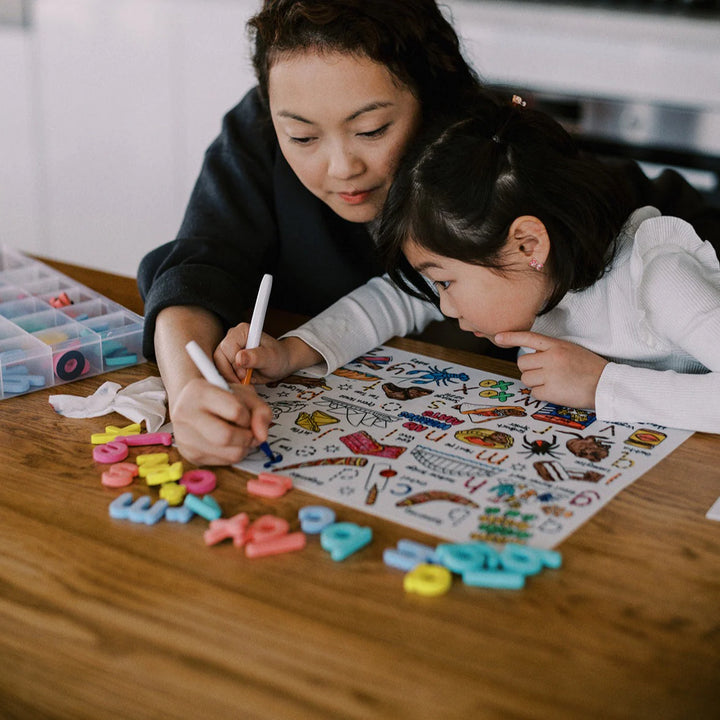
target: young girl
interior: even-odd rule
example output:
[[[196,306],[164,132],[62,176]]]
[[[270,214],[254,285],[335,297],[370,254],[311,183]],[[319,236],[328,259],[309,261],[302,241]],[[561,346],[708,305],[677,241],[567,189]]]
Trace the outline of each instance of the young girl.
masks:
[[[514,104],[455,123],[406,159],[389,194],[379,233],[379,245],[394,281],[412,294],[437,301],[443,314],[457,319],[461,328],[503,346],[523,346],[518,365],[534,397],[558,404],[595,409],[600,420],[652,423],[720,433],[720,267],[712,245],[701,240],[688,223],[648,207],[633,209],[628,191],[595,160],[580,155],[570,137],[549,116],[530,110],[517,97]],[[228,335],[215,358],[260,364],[266,375],[294,368],[299,360],[325,361],[324,372],[396,334],[403,334],[411,324],[411,312],[389,290],[382,299],[371,285],[348,297],[280,343],[266,339],[261,350],[236,353],[243,337]],[[316,352],[300,355],[291,343],[300,338]],[[385,302],[385,320],[373,316]]]

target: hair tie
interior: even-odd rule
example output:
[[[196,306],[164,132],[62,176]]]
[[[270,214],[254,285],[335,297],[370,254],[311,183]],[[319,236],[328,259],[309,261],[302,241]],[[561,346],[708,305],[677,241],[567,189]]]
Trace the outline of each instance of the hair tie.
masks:
[[[491,140],[497,144],[502,145],[506,144],[504,140],[503,135],[511,116],[511,113],[509,113],[499,131],[491,136]],[[511,100],[511,106],[526,107],[527,105],[526,101],[522,99],[522,97],[516,94],[513,94]]]

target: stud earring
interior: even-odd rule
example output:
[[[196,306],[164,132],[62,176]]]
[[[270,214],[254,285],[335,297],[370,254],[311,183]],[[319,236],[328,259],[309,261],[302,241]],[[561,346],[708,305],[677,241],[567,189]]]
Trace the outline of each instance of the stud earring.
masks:
[[[540,270],[544,267],[544,263],[543,263],[539,261],[534,257],[532,257],[529,262],[530,267],[531,267],[539,271]]]

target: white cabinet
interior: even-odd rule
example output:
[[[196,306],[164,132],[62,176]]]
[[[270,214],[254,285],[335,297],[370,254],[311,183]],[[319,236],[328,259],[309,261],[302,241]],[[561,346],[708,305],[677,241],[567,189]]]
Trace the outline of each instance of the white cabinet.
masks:
[[[178,45],[175,54],[176,62],[182,66],[176,77],[183,80],[177,90],[179,98],[177,106],[183,117],[182,132],[178,139],[179,185],[178,189],[183,209],[198,173],[205,149],[219,133],[222,116],[241,99],[248,89],[256,84],[251,62],[251,48],[247,38],[246,23],[260,8],[261,0],[193,0],[183,3],[176,38]],[[177,231],[181,219],[178,215],[173,231]]]
[[[106,3],[87,1],[36,3],[34,55],[38,66],[41,161],[44,165],[44,238],[49,256],[132,274],[137,263],[139,248],[152,244],[159,234],[170,232],[173,206],[173,124],[169,19],[163,3],[128,1]]]
[[[0,243],[15,243],[32,252],[40,249],[39,179],[38,149],[34,139],[35,124],[34,99],[34,77],[31,52],[31,42],[24,28],[0,24]]]
[[[30,29],[0,28],[0,241],[23,250],[134,276],[140,258],[150,249],[174,237],[202,159],[203,151],[219,130],[221,117],[253,83],[245,25],[260,3],[252,0],[65,0],[36,0]]]

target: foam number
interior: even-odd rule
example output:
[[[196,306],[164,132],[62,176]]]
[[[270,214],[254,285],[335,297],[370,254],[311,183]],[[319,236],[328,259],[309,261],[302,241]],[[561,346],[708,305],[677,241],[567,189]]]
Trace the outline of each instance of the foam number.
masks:
[[[501,562],[506,569],[511,569],[511,563],[515,564],[515,569],[520,572],[524,572],[526,575],[530,573],[522,569],[518,563],[523,563],[534,566],[536,561],[527,560],[527,556],[531,555],[535,557],[542,567],[557,569],[562,566],[562,557],[561,553],[549,549],[535,548],[514,543],[508,543],[503,549],[501,556]]]
[[[30,380],[28,375],[10,374],[3,371],[2,378],[3,391],[7,394],[21,394],[29,391],[31,385]]]
[[[212,471],[203,469],[195,469],[185,472],[180,480],[180,484],[186,488],[188,493],[199,495],[210,493],[216,488],[216,475]]]
[[[127,519],[130,508],[133,503],[133,496],[131,492],[125,492],[112,501],[109,506],[109,516],[115,519]]]
[[[525,546],[514,544],[508,544],[503,550],[501,554],[501,560],[503,568],[511,573],[517,573],[525,576],[537,574],[542,569],[543,565],[541,557],[531,548]]]
[[[101,482],[104,486],[113,488],[124,487],[130,485],[138,474],[138,467],[135,463],[124,462],[111,465],[108,470],[103,472],[101,478]]]
[[[93,448],[93,459],[97,462],[108,464],[112,464],[122,462],[128,455],[128,448],[125,443],[117,441],[112,441],[103,445],[99,445]]]
[[[116,434],[104,432],[105,433],[95,433],[91,434],[91,443],[95,445],[102,444],[113,441],[117,436]]]
[[[489,588],[496,589],[521,589],[525,583],[525,576],[521,573],[493,570],[479,568],[466,571],[463,575],[463,583],[468,586]]]
[[[282,496],[288,492],[293,486],[292,479],[286,476],[263,472],[258,475],[257,479],[247,481],[247,491],[251,494],[258,496],[269,498],[277,498]]]
[[[148,475],[161,469],[169,467],[169,455],[166,453],[154,453],[152,454],[145,454],[137,455],[135,460],[138,465],[138,470],[140,478],[146,478]]]
[[[439,544],[436,550],[438,561],[454,573],[461,574],[473,569],[487,568],[492,569],[497,568],[500,562],[500,555],[491,544],[481,542],[473,542],[460,544]]]
[[[184,506],[188,508],[197,514],[209,521],[215,520],[221,517],[222,511],[218,504],[211,495],[206,495],[201,498],[192,494],[188,494],[185,499]]]
[[[160,498],[166,500],[170,506],[178,506],[182,504],[187,493],[187,491],[185,487],[175,482],[168,482],[162,484],[159,491]]]
[[[78,350],[70,350],[55,357],[54,363],[55,365],[55,373],[60,380],[66,381],[73,381],[89,371],[90,367],[89,363],[83,354]]]
[[[246,541],[246,533],[249,523],[249,519],[247,513],[240,513],[228,519],[221,518],[211,521],[208,528],[204,534],[204,540],[207,545],[213,545],[218,543],[225,539],[233,539],[233,544],[237,547],[242,547]]]
[[[257,519],[250,527],[247,534],[248,542],[245,548],[246,557],[254,558],[285,553],[302,549],[306,546],[306,535],[302,532],[288,533],[289,523],[284,519],[270,515],[265,515]]]
[[[299,510],[298,516],[301,524],[302,531],[307,534],[317,534],[321,533],[323,529],[335,523],[336,513],[330,508],[322,506],[305,506]]]
[[[145,479],[148,486],[155,486],[176,481],[183,477],[183,466],[181,461],[176,462],[165,466],[154,466],[148,469]]]
[[[406,592],[413,593],[429,597],[439,596],[447,593],[451,586],[452,582],[452,576],[449,570],[445,566],[426,564],[423,563],[418,565],[406,574],[403,581],[403,587]]]
[[[536,574],[544,567],[559,568],[562,563],[561,554],[555,551],[534,548],[514,543],[507,543],[499,554],[492,545],[482,542],[441,544],[436,547],[437,560],[447,569],[462,576],[465,585],[497,589],[519,589],[523,587],[527,576]]]
[[[141,433],[141,425],[137,423],[132,424],[122,428],[110,425],[105,427],[105,433],[95,433],[91,435],[91,444],[100,444],[109,442],[115,439],[119,436],[132,435]]]
[[[169,463],[169,455],[165,452],[158,453],[152,453],[140,454],[136,456],[136,461],[139,467],[149,467],[159,465],[165,465]]]
[[[204,539],[207,545],[214,545],[225,539],[232,539],[235,547],[245,547],[245,555],[249,558],[254,558],[285,553],[302,549],[306,544],[306,538],[303,532],[289,533],[289,523],[282,518],[270,515],[261,516],[250,525],[247,513],[242,513],[227,519],[218,518],[212,520],[204,534]]]
[[[183,503],[182,505],[168,507],[165,514],[165,519],[170,522],[187,523],[195,514],[192,510]]]
[[[507,543],[499,556],[500,565],[501,569],[496,570],[479,568],[466,570],[463,574],[463,582],[468,585],[499,589],[519,589],[524,586],[526,576],[538,573],[543,567],[558,568],[562,566],[562,555],[556,551],[544,549],[540,549],[514,543]]]
[[[437,564],[438,560],[435,549],[430,546],[406,539],[402,539],[397,542],[396,548],[386,548],[383,553],[383,560],[386,565],[408,572],[420,564]]]
[[[141,433],[141,423],[133,423],[123,427],[119,427],[111,425],[105,427],[105,432],[117,436],[121,436],[136,435]]]
[[[172,445],[172,434],[165,432],[158,432],[156,433],[151,433],[137,434],[121,436],[117,436],[116,440],[120,441],[129,446],[140,446],[157,445],[161,444],[167,446]]]
[[[262,542],[249,542],[245,547],[245,553],[247,558],[254,558],[285,553],[303,549],[306,545],[306,537],[304,533],[300,532],[294,532],[271,538]]]
[[[248,540],[259,543],[265,542],[272,539],[287,533],[289,529],[289,524],[285,519],[271,515],[263,515],[255,521],[249,529],[248,534]]]
[[[164,515],[168,507],[167,501],[163,500],[158,500],[153,504],[151,498],[147,496],[140,496],[130,507],[126,518],[132,522],[141,523],[152,525],[158,522]]]
[[[331,558],[335,561],[341,561],[371,542],[372,536],[372,530],[368,527],[362,527],[350,522],[339,522],[326,527],[321,533],[321,545],[323,549],[330,553]]]

